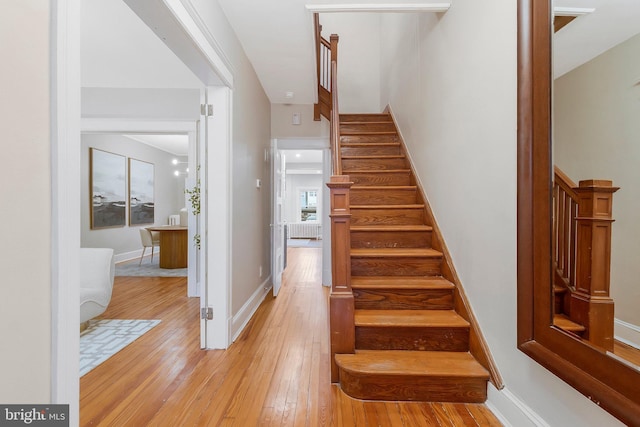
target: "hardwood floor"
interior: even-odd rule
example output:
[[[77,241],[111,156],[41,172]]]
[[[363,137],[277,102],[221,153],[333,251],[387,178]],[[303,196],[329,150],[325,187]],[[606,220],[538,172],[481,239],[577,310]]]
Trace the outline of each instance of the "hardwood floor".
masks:
[[[111,305],[102,317],[126,319],[162,319],[159,325],[81,378],[80,425],[123,426],[346,426],[497,426],[501,425],[485,405],[477,404],[376,402],[355,400],[347,396],[336,386],[330,384],[327,303],[329,290],[321,286],[321,248],[290,248],[283,284],[278,298],[267,297],[243,333],[228,350],[201,351],[199,347],[198,298],[186,298],[186,278],[163,278],[117,277]]]

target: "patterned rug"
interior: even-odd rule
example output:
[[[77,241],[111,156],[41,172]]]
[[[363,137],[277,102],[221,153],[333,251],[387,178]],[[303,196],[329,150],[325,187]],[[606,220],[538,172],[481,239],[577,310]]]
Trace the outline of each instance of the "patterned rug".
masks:
[[[168,269],[160,268],[158,257],[155,257],[152,263],[149,258],[145,257],[139,266],[139,259],[124,262],[116,264],[115,269],[115,276],[133,276],[156,277],[186,277],[188,274],[188,268]]]
[[[128,345],[160,323],[160,320],[108,320],[91,320],[87,329],[80,334],[80,376],[84,375],[116,353]]]

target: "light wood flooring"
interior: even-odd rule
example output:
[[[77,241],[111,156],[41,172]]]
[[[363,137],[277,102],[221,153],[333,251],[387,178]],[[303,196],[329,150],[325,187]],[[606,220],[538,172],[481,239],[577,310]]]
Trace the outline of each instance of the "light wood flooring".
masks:
[[[267,297],[243,333],[228,350],[201,351],[199,347],[199,299],[186,298],[186,278],[165,278],[117,277],[110,307],[102,317],[117,319],[162,319],[159,325],[81,378],[80,425],[123,426],[346,426],[501,426],[485,405],[475,404],[374,402],[351,399],[329,381],[328,289],[321,286],[321,248],[290,248],[282,287],[278,298]]]

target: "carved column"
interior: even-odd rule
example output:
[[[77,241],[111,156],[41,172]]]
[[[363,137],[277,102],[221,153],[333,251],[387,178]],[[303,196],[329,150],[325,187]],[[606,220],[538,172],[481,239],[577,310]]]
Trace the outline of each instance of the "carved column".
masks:
[[[575,190],[579,198],[576,237],[577,252],[575,290],[571,297],[571,318],[586,327],[585,338],[594,344],[612,352],[613,346],[614,302],[610,297],[611,228],[613,223],[612,214],[613,194],[619,189],[612,186],[612,182],[607,180],[587,180],[579,182],[579,186]]]
[[[349,191],[353,183],[349,181],[349,177],[344,175],[330,177],[331,181],[326,185],[330,188],[331,210],[332,278],[332,286],[329,303],[330,307],[331,375],[331,382],[339,382],[339,375],[335,359],[335,354],[355,353],[354,299],[351,286],[350,233],[350,223],[351,217],[349,199]]]

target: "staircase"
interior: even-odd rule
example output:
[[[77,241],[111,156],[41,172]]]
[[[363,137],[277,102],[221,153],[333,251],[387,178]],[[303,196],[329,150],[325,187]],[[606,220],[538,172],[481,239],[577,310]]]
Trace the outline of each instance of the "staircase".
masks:
[[[351,288],[353,293],[355,330],[355,352],[351,354],[335,354],[341,389],[352,397],[369,400],[403,400],[477,403],[486,401],[489,372],[469,351],[478,341],[472,336],[469,316],[461,312],[461,290],[443,276],[446,266],[436,241],[421,191],[418,187],[393,121],[389,114],[339,114],[341,172],[353,182],[349,195],[351,248],[350,252]]]

